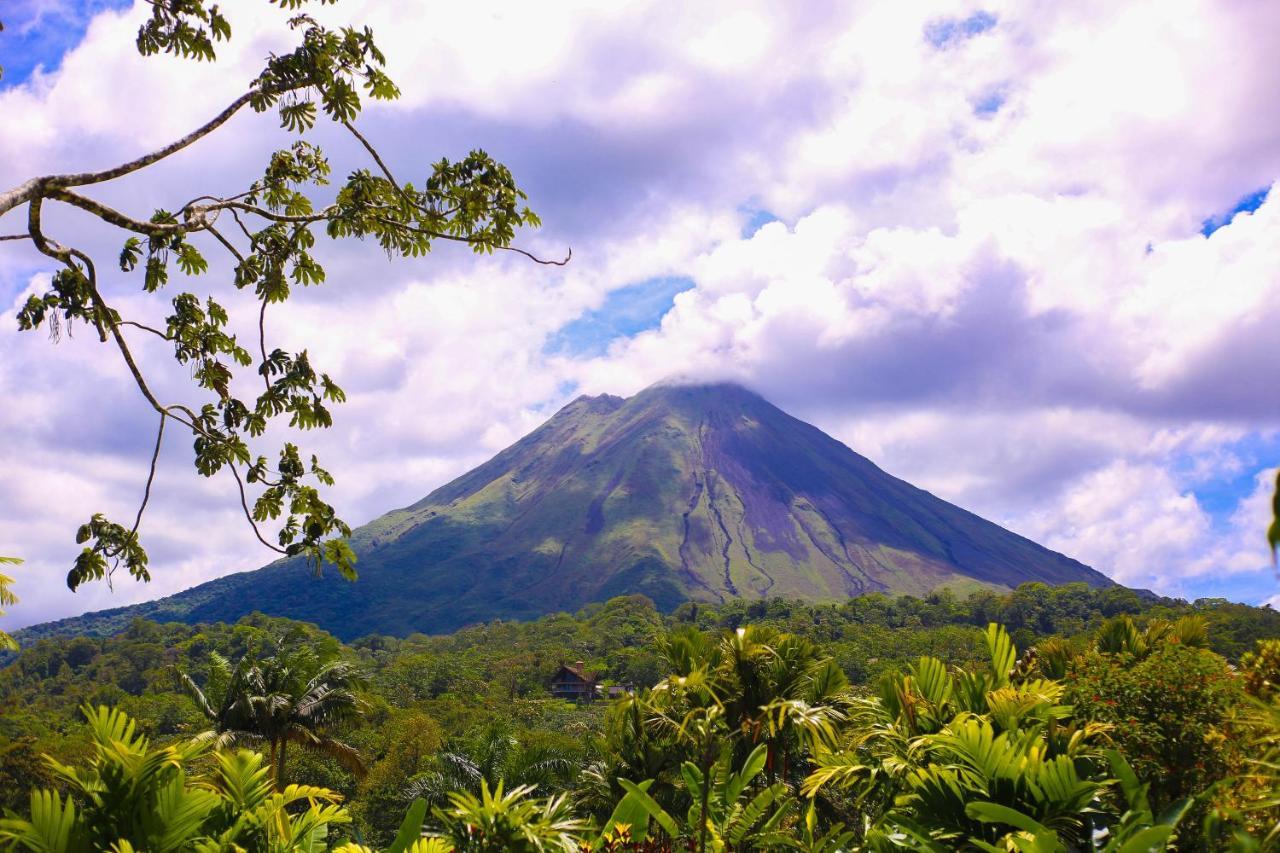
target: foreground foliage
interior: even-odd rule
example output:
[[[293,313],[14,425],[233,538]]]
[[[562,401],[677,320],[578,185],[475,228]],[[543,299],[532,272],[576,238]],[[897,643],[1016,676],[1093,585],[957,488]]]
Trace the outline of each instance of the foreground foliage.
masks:
[[[1263,640],[1231,667],[1213,650],[1271,630],[1272,611],[1147,602],[1111,617],[1066,615],[1062,603],[1118,600],[1031,588],[989,600],[873,598],[828,608],[777,602],[684,610],[663,618],[640,598],[618,599],[578,615],[519,625],[493,623],[446,637],[373,638],[348,648],[313,627],[263,618],[197,629],[137,623],[117,639],[40,642],[0,675],[0,748],[10,847],[45,821],[102,826],[87,849],[107,849],[122,837],[139,849],[159,849],[148,818],[114,823],[92,810],[115,808],[94,793],[112,772],[102,744],[120,740],[125,755],[163,754],[154,786],[134,784],[129,815],[145,815],[167,806],[157,791],[231,791],[233,772],[259,774],[269,796],[295,797],[279,818],[311,820],[306,838],[282,823],[243,849],[448,850],[1034,850],[1279,849],[1280,753],[1274,667],[1280,643]],[[613,703],[576,706],[546,697],[547,678],[559,661],[580,659],[634,688]],[[301,737],[343,744],[369,770],[361,777],[326,749],[291,750],[285,774],[270,735],[300,724],[297,712],[334,695],[345,713],[317,715]],[[207,849],[236,825],[224,804],[207,813],[175,849]],[[970,619],[993,604],[1014,617],[1014,631],[993,623],[981,630],[946,620]],[[131,714],[130,735],[101,735],[103,703]],[[1087,628],[1045,637],[1030,625],[1070,625]],[[87,739],[75,717],[95,719]],[[276,807],[266,798],[245,812]],[[236,747],[260,745],[263,758]]]
[[[12,849],[57,853],[88,850],[137,851],[299,850],[322,849],[329,826],[349,822],[346,812],[337,805],[340,796],[318,787],[293,785],[275,791],[262,755],[245,750],[215,753],[213,770],[193,779],[188,771],[208,754],[208,742],[192,741],[157,748],[136,731],[135,723],[118,710],[84,708],[96,754],[85,768],[74,768],[52,761],[53,769],[69,793],[64,797],[54,788],[31,792],[29,817],[0,819],[0,841]]]

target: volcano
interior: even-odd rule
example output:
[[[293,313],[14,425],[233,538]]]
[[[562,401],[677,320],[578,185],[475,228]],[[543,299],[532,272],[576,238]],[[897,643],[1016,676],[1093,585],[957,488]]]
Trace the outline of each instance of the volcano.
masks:
[[[624,594],[643,593],[666,611],[688,600],[712,602],[773,597],[834,601],[871,592],[922,595],[944,587],[963,592],[979,588],[1008,589],[1024,582],[1112,584],[1103,574],[887,474],[855,451],[741,386],[659,384],[626,399],[609,395],[579,397],[519,442],[409,507],[389,512],[352,534],[361,578],[352,585],[330,572],[317,579],[301,561],[280,561],[255,571],[227,576],[161,600],[28,629],[32,633],[104,632],[134,616],[186,622],[231,621],[253,611],[314,622],[345,639],[371,634],[441,633],[490,618],[527,619]]]

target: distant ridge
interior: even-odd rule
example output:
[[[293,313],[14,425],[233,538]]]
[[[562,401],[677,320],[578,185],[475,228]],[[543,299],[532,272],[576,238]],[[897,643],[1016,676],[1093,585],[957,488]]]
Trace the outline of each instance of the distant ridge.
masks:
[[[1111,585],[1109,578],[1089,568],[895,478],[821,431],[784,413],[754,393],[732,384],[696,385],[664,382],[627,399],[610,395],[578,397],[525,438],[411,506],[391,512],[354,532],[352,543],[359,556],[360,581],[352,585],[329,573],[317,581],[299,561],[281,561],[258,570],[224,577],[161,600],[40,625],[20,633],[25,638],[60,633],[105,633],[123,628],[135,616],[184,622],[231,621],[254,611],[314,622],[345,640],[373,633],[439,633],[493,618],[530,618],[627,593],[643,593],[667,610],[686,600],[775,597],[832,600],[874,591],[923,595],[935,589],[1009,588],[1028,581]]]

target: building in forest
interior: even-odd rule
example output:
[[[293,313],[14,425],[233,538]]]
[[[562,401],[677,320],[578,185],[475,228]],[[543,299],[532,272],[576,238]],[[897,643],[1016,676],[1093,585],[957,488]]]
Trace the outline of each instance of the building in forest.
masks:
[[[598,674],[587,670],[583,661],[579,661],[574,664],[562,664],[553,676],[551,682],[551,694],[557,698],[578,702],[590,702],[596,698],[599,679]]]

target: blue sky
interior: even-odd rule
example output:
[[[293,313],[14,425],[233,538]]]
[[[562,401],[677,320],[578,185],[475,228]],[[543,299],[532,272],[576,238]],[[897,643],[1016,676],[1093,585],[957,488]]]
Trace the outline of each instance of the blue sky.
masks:
[[[1206,237],[1210,236],[1224,225],[1229,224],[1236,215],[1242,213],[1254,213],[1268,198],[1270,185],[1259,188],[1242,197],[1226,211],[1206,218],[1203,222],[1200,233]]]
[[[322,14],[373,26],[404,95],[397,105],[367,111],[361,123],[403,175],[482,146],[510,166],[546,225],[517,242],[548,256],[574,250],[564,269],[443,249],[418,262],[393,263],[363,244],[319,245],[331,278],[271,318],[271,331],[290,341],[325,330],[312,353],[350,392],[335,429],[313,441],[339,480],[338,507],[357,524],[415,500],[521,437],[577,393],[630,394],[669,375],[741,381],[905,479],[1133,585],[1190,597],[1221,595],[1257,604],[1280,592],[1263,540],[1269,474],[1280,460],[1280,401],[1273,389],[1280,348],[1269,318],[1280,297],[1280,117],[1266,109],[1280,83],[1280,6],[1191,0],[1173,17],[1158,0],[1029,8],[1016,3],[776,4],[739,0],[655,8],[574,0],[548,7],[491,0],[468,4],[345,0]],[[265,562],[222,484],[192,478],[185,446],[166,447],[149,534],[156,582],[66,594],[59,581],[76,549],[67,534],[95,510],[118,516],[133,510],[152,425],[123,372],[86,333],[54,343],[13,331],[13,304],[47,278],[49,265],[23,245],[0,243],[0,301],[0,553],[23,553],[18,621],[29,622],[152,597]],[[121,162],[190,131],[239,94],[268,51],[288,48],[283,12],[267,3],[228,4],[235,36],[215,66],[136,56],[132,38],[147,8],[135,0],[19,0],[5,4],[0,42],[0,188],[36,175]],[[269,119],[240,115],[212,140],[137,178],[96,187],[95,196],[138,214],[244,184],[284,137]],[[184,400],[186,375],[165,372],[168,354],[139,346],[162,391]],[[135,283],[112,274],[110,296],[162,322],[163,306],[137,301]],[[329,147],[337,174],[368,165],[351,145]],[[82,236],[73,217],[54,207],[46,212],[55,234]],[[117,234],[84,232],[85,248],[114,255]],[[223,284],[221,266],[195,289]]]
[[[579,357],[603,355],[612,341],[631,337],[659,326],[662,318],[671,310],[675,296],[696,286],[690,279],[681,277],[664,277],[629,284],[609,291],[602,306],[584,313],[579,317],[560,328],[545,346],[545,352]]]
[[[924,30],[925,39],[936,48],[946,48],[990,30],[997,25],[998,19],[993,13],[983,10],[978,10],[963,18],[949,17],[932,20],[925,25]]]
[[[0,65],[3,69],[0,87],[12,87],[28,80],[38,66],[46,72],[56,70],[62,56],[80,42],[93,16],[105,10],[125,8],[132,4],[126,0],[69,0],[65,2],[50,2],[46,0],[11,0],[0,13],[5,29],[0,35]]]
[[[741,211],[747,216],[740,233],[744,239],[754,236],[763,226],[776,221],[780,221],[776,215],[767,210],[749,207]]]
[[[1181,460],[1184,476],[1193,484],[1191,490],[1202,507],[1218,522],[1225,524],[1243,496],[1253,489],[1256,472],[1271,466],[1274,460],[1280,459],[1280,433],[1272,432],[1268,434],[1251,434],[1238,441],[1227,443],[1220,448],[1220,452],[1234,459],[1233,463],[1212,471],[1204,479],[1193,469],[1197,458],[1188,455]]]

